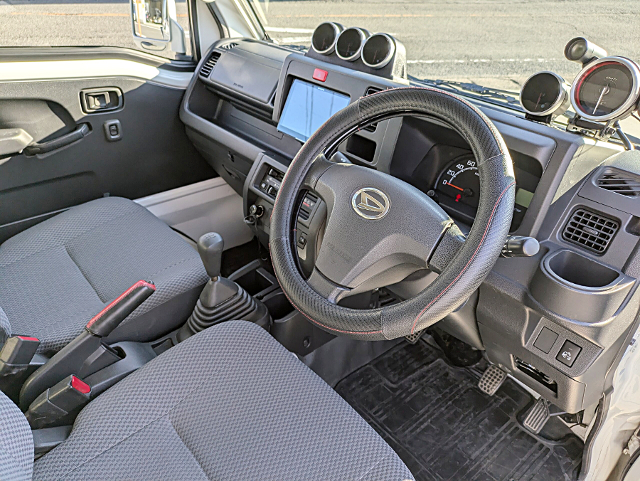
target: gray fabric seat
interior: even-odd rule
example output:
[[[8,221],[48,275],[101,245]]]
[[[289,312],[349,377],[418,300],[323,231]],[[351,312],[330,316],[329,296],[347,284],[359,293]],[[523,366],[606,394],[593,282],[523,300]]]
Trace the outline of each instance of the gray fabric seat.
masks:
[[[153,340],[184,322],[188,317],[207,278],[203,265],[195,249],[143,207],[127,199],[113,197],[100,199],[72,208],[13,237],[0,246],[0,305],[7,317],[0,312],[0,335],[20,334],[38,337],[41,341],[40,352],[57,351],[77,335],[90,318],[134,283],[142,279],[155,282],[157,291],[113,332],[110,340]]]
[[[192,337],[158,357],[89,404],[79,415],[68,440],[34,463],[33,479],[45,481],[54,479],[219,480],[400,480],[413,479],[408,469],[389,446],[336,392],[259,327],[245,321],[232,321],[214,326]],[[15,456],[13,462],[1,469],[17,471],[24,463],[20,456]],[[1,431],[18,426],[14,416],[11,424],[3,414],[0,423]],[[26,472],[23,479],[30,479],[30,472]]]

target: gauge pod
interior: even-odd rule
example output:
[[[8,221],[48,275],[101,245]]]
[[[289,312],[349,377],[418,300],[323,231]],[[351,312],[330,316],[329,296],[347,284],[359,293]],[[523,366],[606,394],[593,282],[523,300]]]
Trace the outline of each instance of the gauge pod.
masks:
[[[388,35],[383,33],[377,33],[368,38],[363,45],[361,56],[363,63],[367,66],[376,69],[384,68],[393,58],[396,50],[396,47],[394,39]]]
[[[336,54],[342,59],[348,61],[355,61],[360,55],[365,41],[369,36],[369,32],[364,29],[356,27],[351,27],[341,32],[336,43]]]
[[[606,57],[607,53],[604,49],[594,44],[583,37],[575,37],[566,44],[564,52],[566,58],[571,61],[579,62],[585,65],[591,61],[598,58]]]
[[[329,55],[334,51],[337,39],[339,35],[344,29],[344,28],[341,24],[333,22],[324,22],[315,29],[312,36],[311,44],[314,51],[322,55]]]
[[[565,82],[563,78],[553,72],[545,71],[534,74],[524,82],[520,95],[520,102],[524,110],[531,115],[538,117],[545,117],[551,115],[555,116],[563,114],[568,108],[570,103],[569,98],[569,84]]]
[[[586,120],[605,122],[621,119],[632,113],[636,108],[640,94],[640,69],[636,63],[623,57],[604,57],[590,63],[578,74],[573,83],[570,94],[571,103],[577,114]]]

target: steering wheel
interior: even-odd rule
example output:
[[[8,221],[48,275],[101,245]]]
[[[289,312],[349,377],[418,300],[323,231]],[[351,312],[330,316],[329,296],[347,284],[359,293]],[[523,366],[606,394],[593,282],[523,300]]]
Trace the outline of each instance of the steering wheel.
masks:
[[[380,92],[360,99],[334,115],[306,142],[290,165],[278,193],[271,217],[270,248],[274,270],[284,292],[290,302],[314,324],[334,334],[367,340],[393,339],[415,333],[437,322],[464,303],[486,278],[501,252],[512,220],[515,194],[515,182],[512,161],[500,133],[485,115],[465,100],[443,91],[427,88],[399,88]],[[383,172],[343,162],[335,162],[338,146],[354,132],[370,124],[398,116],[424,116],[438,119],[457,131],[469,144],[476,158],[480,182],[480,197],[476,218],[466,239],[453,221],[436,202],[412,185]],[[327,219],[325,233],[312,274],[306,280],[299,270],[296,247],[296,220],[300,204],[307,190],[316,192],[327,203]],[[425,269],[435,271],[440,275],[415,297],[382,308],[354,309],[338,305],[340,300],[356,293],[368,291],[398,282],[413,272]]]

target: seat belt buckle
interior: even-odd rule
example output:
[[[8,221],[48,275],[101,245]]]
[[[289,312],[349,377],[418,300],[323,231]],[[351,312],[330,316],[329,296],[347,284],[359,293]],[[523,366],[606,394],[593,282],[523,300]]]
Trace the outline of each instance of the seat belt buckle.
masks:
[[[19,373],[27,369],[30,363],[33,359],[40,344],[39,338],[27,336],[11,336],[6,341],[0,352],[0,377]]]
[[[91,399],[91,387],[82,380],[74,375],[70,375],[47,390],[38,396],[31,404],[25,415],[32,429],[41,429],[47,427],[53,427],[61,425],[72,424],[77,414]]]

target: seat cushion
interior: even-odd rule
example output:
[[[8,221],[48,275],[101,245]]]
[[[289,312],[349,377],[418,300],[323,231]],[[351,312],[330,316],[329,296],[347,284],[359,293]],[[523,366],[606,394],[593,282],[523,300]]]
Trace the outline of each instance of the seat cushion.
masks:
[[[405,465],[379,435],[330,387],[261,328],[245,321],[230,321],[207,329],[166,352],[89,404],[79,415],[68,440],[37,461],[34,468],[34,479],[89,479],[288,480],[396,480],[413,479]]]
[[[78,334],[90,318],[134,283],[142,279],[153,281],[158,288],[155,293],[114,331],[109,340],[152,340],[183,323],[190,314],[201,288],[208,278],[196,250],[169,227],[143,207],[127,199],[111,197],[97,200],[72,208],[13,237],[0,246],[0,305],[6,313],[12,333],[36,336],[42,341],[40,352],[57,351]]]

